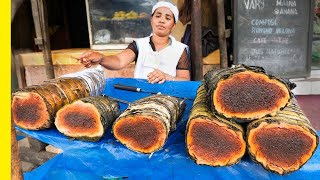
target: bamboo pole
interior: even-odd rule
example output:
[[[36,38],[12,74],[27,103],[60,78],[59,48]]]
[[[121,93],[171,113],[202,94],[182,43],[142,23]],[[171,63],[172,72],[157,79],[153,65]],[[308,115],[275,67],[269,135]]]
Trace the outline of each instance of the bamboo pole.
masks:
[[[220,53],[220,67],[222,68],[226,68],[228,67],[227,50],[226,42],[226,38],[225,31],[226,33],[225,24],[225,17],[224,4],[224,0],[217,0],[217,7],[218,25],[219,45]]]
[[[44,0],[31,0],[33,18],[37,37],[34,42],[38,45],[39,45],[39,49],[41,49],[43,53],[44,62],[45,66],[46,74],[47,79],[53,79],[55,78],[54,73],[53,63],[52,61],[51,50],[49,34],[48,25],[48,21],[46,5],[46,1]]]
[[[199,0],[193,0],[192,5],[192,9],[191,28],[191,35],[192,33],[191,40],[191,56],[192,76],[192,80],[202,80],[203,78],[203,69],[202,54],[202,50],[201,35],[202,37],[201,28],[201,1]]]

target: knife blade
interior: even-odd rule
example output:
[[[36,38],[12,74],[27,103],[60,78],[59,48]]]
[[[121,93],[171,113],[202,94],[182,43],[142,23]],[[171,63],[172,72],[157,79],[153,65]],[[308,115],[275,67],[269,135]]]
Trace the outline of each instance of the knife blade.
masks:
[[[118,84],[114,84],[114,88],[117,89],[125,90],[135,92],[139,92],[153,94],[162,94],[161,92],[157,92],[147,91],[142,89],[138,87],[126,85]],[[171,95],[167,95],[170,96],[175,97],[180,99],[187,100],[195,100],[193,99],[184,97],[180,97]]]
[[[114,84],[114,88],[124,90],[135,92],[141,92],[155,94],[161,94],[161,92],[156,92],[146,91],[140,88],[132,86],[118,84]]]

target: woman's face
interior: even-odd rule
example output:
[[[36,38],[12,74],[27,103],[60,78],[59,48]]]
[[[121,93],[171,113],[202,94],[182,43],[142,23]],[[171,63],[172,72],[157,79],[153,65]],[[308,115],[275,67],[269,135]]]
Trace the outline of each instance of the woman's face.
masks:
[[[153,33],[159,36],[166,36],[170,34],[172,29],[173,28],[175,24],[174,21],[174,17],[172,11],[165,7],[161,7],[156,9],[152,17],[151,18],[151,24]]]

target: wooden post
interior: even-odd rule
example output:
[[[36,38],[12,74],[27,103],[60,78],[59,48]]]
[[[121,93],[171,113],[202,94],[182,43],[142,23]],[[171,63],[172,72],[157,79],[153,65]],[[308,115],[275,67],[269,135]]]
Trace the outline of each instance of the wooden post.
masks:
[[[220,55],[220,67],[223,68],[227,68],[228,66],[227,52],[226,41],[226,37],[225,20],[224,2],[224,0],[217,0],[217,8],[218,26],[219,43]]]
[[[19,150],[18,143],[16,137],[16,131],[15,131],[13,119],[11,117],[11,179],[14,180],[21,180],[23,179],[23,175],[22,170],[21,163],[19,155]]]
[[[11,179],[14,180],[21,180],[23,179],[23,175],[21,163],[19,153],[19,149],[17,140],[16,133],[12,116],[11,114],[11,119],[10,124],[11,122],[11,128],[10,132],[11,136]],[[14,54],[13,54],[11,50],[11,76],[14,78],[11,80],[16,82],[11,82],[11,94],[17,87],[18,89],[17,78],[22,77],[20,76],[18,77],[13,74],[16,73],[16,67]],[[11,24],[16,14],[16,13],[23,1],[24,0],[12,0],[11,3],[12,8],[11,15]],[[18,84],[20,85],[21,80]]]
[[[191,48],[190,46],[191,52],[190,51],[191,57],[191,64],[192,68],[191,71],[192,76],[192,80],[202,80],[203,78],[203,72],[202,51],[202,46],[201,39],[202,35],[201,31],[202,27],[201,22],[201,0],[193,0],[192,4],[191,33]]]
[[[11,114],[11,117],[11,156],[11,179],[14,180],[19,180],[23,179],[22,167],[20,159],[19,149],[17,140],[16,133],[13,119]],[[18,88],[16,83],[11,82],[11,93],[17,88]],[[11,63],[14,63],[14,56],[11,52]]]
[[[48,26],[48,19],[47,15],[46,2],[45,0],[31,0],[33,18],[37,37],[35,40],[35,44],[39,45],[39,49],[41,49],[43,53],[46,75],[47,79],[54,79],[54,71],[51,53],[51,49],[50,42]]]

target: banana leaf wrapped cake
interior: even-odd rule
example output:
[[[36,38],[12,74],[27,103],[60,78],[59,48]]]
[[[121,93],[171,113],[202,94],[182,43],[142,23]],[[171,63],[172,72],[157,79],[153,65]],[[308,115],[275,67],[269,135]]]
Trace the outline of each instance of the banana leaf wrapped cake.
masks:
[[[265,168],[279,174],[286,174],[297,170],[311,158],[317,147],[319,142],[319,138],[316,132],[312,127],[308,118],[304,115],[295,98],[293,98],[287,107],[280,111],[273,117],[266,117],[251,122],[247,128],[247,135],[248,151],[251,157]]]
[[[159,94],[157,95],[153,95],[136,101],[128,106],[128,107],[116,120],[113,125],[112,131],[116,139],[117,139],[123,144],[130,149],[137,152],[144,153],[152,153],[156,151],[161,149],[164,145],[170,133],[176,129],[176,125],[178,121],[180,116],[183,112],[185,108],[185,102],[177,98],[166,95]]]
[[[191,158],[195,160],[197,164],[203,164],[213,166],[223,166],[232,165],[240,161],[244,154],[246,149],[246,143],[244,139],[244,131],[242,127],[238,124],[234,122],[228,121],[222,118],[215,116],[209,109],[206,104],[206,91],[203,84],[198,88],[196,97],[194,101],[187,125],[186,134],[186,143],[188,152]]]
[[[106,131],[112,124],[116,118],[120,115],[120,108],[118,103],[112,99],[102,96],[96,96],[94,97],[88,97],[82,98],[64,106],[57,112],[55,120],[55,124],[58,130],[65,135],[77,139],[91,141],[96,141],[100,140]]]
[[[262,165],[266,169],[279,174],[286,174],[297,170],[303,166],[312,156],[318,145],[318,136],[308,119],[303,113],[298,104],[291,91],[294,86],[293,84],[282,79],[266,73],[263,68],[253,66],[237,65],[230,68],[223,69],[218,71],[210,71],[205,76],[204,84],[207,91],[206,100],[209,110],[215,115],[231,123],[235,122],[240,123],[246,128],[246,136],[247,150],[251,158]],[[219,133],[222,138],[224,133]],[[204,138],[199,141],[206,141]],[[205,148],[201,148],[203,152]],[[220,143],[217,147],[223,143]]]
[[[19,127],[30,130],[38,130],[52,127],[55,115],[60,108],[67,104],[69,104],[78,99],[90,96],[95,96],[100,95],[105,86],[104,73],[102,69],[95,68],[93,69],[87,69],[79,72],[66,75],[62,77],[46,81],[37,85],[30,86],[20,89],[13,93],[11,108],[14,122]]]
[[[286,82],[279,78],[266,73],[263,68],[243,65],[238,65],[233,67],[220,70],[221,71],[209,71],[204,77],[205,86],[208,92],[207,96],[209,108],[216,114],[224,118],[240,122],[249,122],[253,120],[267,116],[273,116],[278,111],[286,106],[291,98],[290,90]]]

